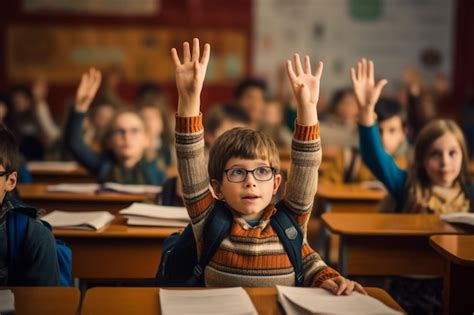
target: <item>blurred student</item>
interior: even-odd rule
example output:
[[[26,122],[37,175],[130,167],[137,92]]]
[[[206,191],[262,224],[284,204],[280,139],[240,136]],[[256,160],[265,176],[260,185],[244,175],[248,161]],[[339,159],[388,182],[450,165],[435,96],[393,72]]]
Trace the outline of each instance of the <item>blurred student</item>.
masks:
[[[276,100],[270,100],[265,103],[263,119],[261,130],[270,136],[273,140],[279,149],[287,151],[290,149],[292,137],[292,133],[285,124],[283,114],[284,116],[284,108],[282,103]]]
[[[261,126],[263,118],[265,104],[265,100],[267,92],[267,85],[265,81],[257,79],[246,79],[239,83],[235,90],[235,94],[236,104],[245,111],[250,118],[251,122],[251,127],[258,131]]]
[[[474,188],[469,181],[467,149],[465,139],[458,125],[453,120],[435,120],[430,122],[421,130],[416,139],[414,150],[414,161],[407,171],[400,169],[395,163],[393,159],[383,148],[374,114],[374,109],[383,87],[387,84],[387,80],[381,80],[375,84],[373,62],[362,59],[358,64],[356,69],[351,69],[352,80],[359,107],[359,130],[361,155],[365,163],[379,180],[384,183],[395,203],[395,211],[399,213],[411,213],[440,214],[452,212],[472,212],[474,208]],[[392,279],[390,291],[394,297],[409,314],[437,314],[442,312],[442,279],[436,278],[423,279],[419,276],[415,278],[399,277]]]
[[[150,140],[145,122],[139,113],[133,110],[122,110],[117,112],[111,120],[104,137],[104,150],[100,155],[96,153],[88,146],[84,142],[82,138],[82,127],[84,118],[100,85],[101,75],[99,71],[91,68],[88,72],[84,73],[76,94],[76,102],[67,123],[65,140],[66,144],[78,162],[88,169],[91,173],[96,175],[98,182],[115,182],[125,184],[140,184],[161,185],[166,177],[166,173],[158,170],[156,161],[147,159],[145,155],[146,151],[150,146]]]

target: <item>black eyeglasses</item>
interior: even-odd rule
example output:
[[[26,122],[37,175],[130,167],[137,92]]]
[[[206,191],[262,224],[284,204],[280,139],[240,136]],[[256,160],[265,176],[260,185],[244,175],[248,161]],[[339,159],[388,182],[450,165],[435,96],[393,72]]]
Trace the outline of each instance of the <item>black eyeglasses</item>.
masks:
[[[224,171],[229,182],[236,183],[240,183],[244,181],[247,177],[248,173],[252,173],[253,177],[258,181],[268,181],[272,179],[275,173],[275,169],[271,167],[267,166],[262,166],[256,168],[252,170],[247,170],[243,168],[231,168],[224,170]]]
[[[0,171],[0,177],[2,177],[6,175],[7,176],[12,173],[10,172],[12,171]]]

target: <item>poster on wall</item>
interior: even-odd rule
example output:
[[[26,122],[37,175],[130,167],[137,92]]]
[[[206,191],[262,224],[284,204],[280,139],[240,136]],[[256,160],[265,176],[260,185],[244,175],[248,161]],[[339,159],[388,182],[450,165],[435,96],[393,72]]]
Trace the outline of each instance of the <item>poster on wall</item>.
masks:
[[[253,62],[255,75],[266,78],[274,90],[286,59],[296,52],[309,55],[314,61],[322,60],[325,64],[322,85],[323,91],[328,95],[337,88],[350,86],[349,70],[362,57],[372,58],[377,64],[377,75],[389,79],[388,91],[394,91],[399,84],[403,69],[408,65],[412,65],[419,69],[427,80],[431,80],[438,72],[450,76],[452,65],[453,1],[437,0],[425,0],[421,1],[403,0],[394,1],[384,0],[301,0],[297,1],[287,0],[254,1],[254,25]]]
[[[12,25],[7,28],[6,60],[8,80],[12,82],[29,82],[39,75],[47,77],[51,81],[66,83],[76,82],[83,72],[91,66],[103,69],[112,65],[121,67],[127,78],[133,81],[153,80],[163,83],[174,79],[174,66],[170,53],[171,47],[176,47],[180,50],[184,41],[188,41],[197,36],[204,42],[213,43],[212,57],[209,64],[206,79],[212,83],[233,83],[245,76],[248,50],[248,40],[245,32],[220,29],[163,29],[140,27],[67,27]]]
[[[152,15],[158,13],[160,6],[160,0],[79,0],[22,0],[22,11],[25,13],[37,13],[48,12],[80,14],[82,15],[91,14],[118,15]]]

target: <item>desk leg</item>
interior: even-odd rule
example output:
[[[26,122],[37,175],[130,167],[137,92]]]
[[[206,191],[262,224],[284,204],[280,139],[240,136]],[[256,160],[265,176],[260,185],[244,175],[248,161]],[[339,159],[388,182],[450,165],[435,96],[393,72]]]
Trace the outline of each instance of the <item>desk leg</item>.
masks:
[[[444,277],[444,314],[474,314],[474,300],[473,296],[472,283],[474,283],[474,268],[460,265],[448,262],[447,271]]]
[[[340,235],[339,252],[339,264],[338,268],[341,275],[345,277],[347,277],[346,255],[347,254],[346,247],[346,237],[342,235]]]

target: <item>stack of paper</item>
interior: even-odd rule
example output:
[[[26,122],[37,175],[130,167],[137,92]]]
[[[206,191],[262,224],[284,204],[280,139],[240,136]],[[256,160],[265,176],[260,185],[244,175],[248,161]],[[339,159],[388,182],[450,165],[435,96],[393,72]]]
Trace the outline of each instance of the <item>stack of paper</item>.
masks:
[[[36,171],[49,171],[56,172],[61,171],[66,173],[75,171],[75,170],[79,169],[79,166],[77,162],[71,161],[31,161],[33,162],[28,162],[27,166],[29,170],[33,172]]]
[[[0,290],[0,313],[3,314],[13,314],[15,311],[15,304],[14,295],[12,291],[8,289],[6,290]]]
[[[284,310],[287,315],[312,314],[402,314],[390,308],[380,301],[369,296],[354,292],[350,295],[345,295],[337,296],[327,290],[320,288],[305,288],[297,287],[277,286],[278,299]]]
[[[460,223],[465,224],[474,225],[474,213],[456,212],[455,213],[451,213],[441,214],[440,217],[443,220],[450,223]]]
[[[188,314],[241,314],[249,315],[258,314],[250,298],[244,289],[240,287],[235,288],[215,289],[193,290],[174,290],[160,289],[159,295],[161,307],[161,313],[164,315],[173,314],[179,314],[183,315]]]
[[[94,230],[98,230],[100,229],[109,223],[114,219],[113,215],[106,211],[73,212],[56,211],[55,210],[41,218],[41,219],[48,222],[53,228],[64,229],[73,229]]]
[[[176,207],[156,205],[141,203],[134,203],[130,206],[118,212],[128,218],[127,223],[129,225],[157,226],[185,227],[189,222],[189,217],[185,207]]]
[[[60,192],[81,193],[93,193],[99,190],[100,186],[99,184],[93,183],[61,183],[63,184],[49,185],[47,187],[47,191],[52,192]]]
[[[122,193],[135,194],[156,194],[162,191],[162,186],[144,185],[128,185],[110,182],[110,183],[101,184],[93,183],[65,183],[53,185],[48,185],[47,190],[51,192],[59,192],[82,193],[93,193],[101,191],[113,191]]]

